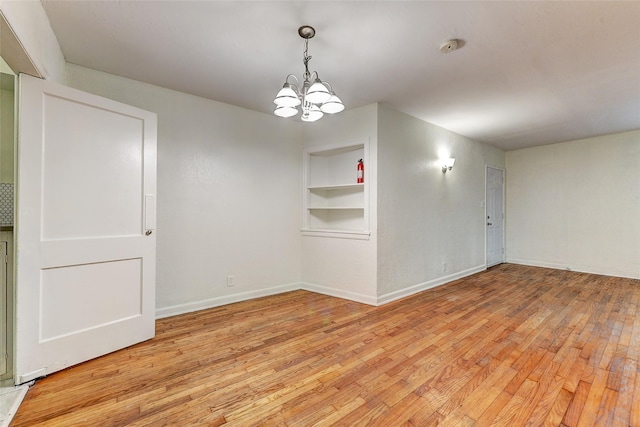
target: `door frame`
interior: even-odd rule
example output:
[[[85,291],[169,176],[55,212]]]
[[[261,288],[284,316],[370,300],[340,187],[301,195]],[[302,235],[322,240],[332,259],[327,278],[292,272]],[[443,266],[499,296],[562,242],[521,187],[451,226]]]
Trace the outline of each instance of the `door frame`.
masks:
[[[0,54],[5,61],[16,75],[14,82],[14,162],[16,161],[17,149],[18,100],[16,95],[17,89],[17,76],[21,73],[40,78],[44,78],[37,65],[33,62],[24,45],[18,38],[10,23],[5,16],[2,10],[0,10],[0,38],[2,42],[0,45]],[[16,247],[15,218],[17,218],[17,206],[14,192],[14,229],[10,232],[12,237],[12,242],[9,249],[9,260],[7,268],[8,278],[11,282],[11,292],[8,310],[11,324],[7,336],[9,341],[8,370],[3,380],[8,380],[12,379],[15,383],[15,328],[16,319],[15,302],[15,293],[17,285],[15,274]],[[17,168],[14,171],[14,185],[17,185]]]
[[[488,242],[487,221],[487,216],[488,178],[488,170],[489,168],[501,171],[503,176],[502,185],[502,252],[503,250],[501,263],[504,263],[506,259],[506,229],[505,224],[506,214],[505,216],[506,208],[506,168],[485,164],[485,175],[484,173],[485,183],[484,187],[485,191],[485,195],[483,204],[484,210],[483,220],[484,228],[484,237],[485,269],[500,263],[489,265],[487,261],[488,254],[487,247]]]

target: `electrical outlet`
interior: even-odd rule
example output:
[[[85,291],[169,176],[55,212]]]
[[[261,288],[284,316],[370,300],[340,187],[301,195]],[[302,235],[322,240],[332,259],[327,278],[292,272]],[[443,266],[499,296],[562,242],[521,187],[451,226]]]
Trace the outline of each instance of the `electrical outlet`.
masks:
[[[447,264],[446,262],[442,262],[442,272],[447,272]]]
[[[228,275],[227,278],[227,287],[234,287],[235,285],[235,276],[233,275]]]

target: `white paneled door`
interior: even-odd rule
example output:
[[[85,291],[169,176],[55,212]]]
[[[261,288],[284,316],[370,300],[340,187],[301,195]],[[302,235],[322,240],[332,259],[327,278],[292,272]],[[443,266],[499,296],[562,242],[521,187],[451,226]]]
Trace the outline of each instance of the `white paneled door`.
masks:
[[[486,167],[486,263],[488,267],[504,262],[504,216],[503,212],[504,200],[504,171],[493,167]]]
[[[155,332],[155,270],[156,114],[29,76],[21,75],[19,79],[19,115],[17,205],[16,344],[15,382],[19,384],[153,337]]]

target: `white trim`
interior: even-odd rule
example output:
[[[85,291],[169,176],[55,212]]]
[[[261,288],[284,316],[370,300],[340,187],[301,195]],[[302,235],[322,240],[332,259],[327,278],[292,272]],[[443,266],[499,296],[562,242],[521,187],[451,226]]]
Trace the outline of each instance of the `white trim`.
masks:
[[[455,280],[481,272],[486,270],[485,265],[480,265],[462,271],[417,284],[412,286],[382,295],[377,298],[377,305],[383,305],[402,298],[436,287],[446,284]]]
[[[562,263],[542,261],[513,258],[507,258],[506,262],[509,263],[529,266],[572,271],[592,274],[626,278],[640,280],[640,273],[632,273],[620,271],[615,272],[607,271],[597,268],[589,266]]]
[[[315,284],[303,282],[301,289],[304,290],[321,294],[336,297],[353,301],[374,306],[378,305],[376,297],[359,293]]]
[[[156,319],[160,319],[173,316],[216,307],[237,302],[245,301],[261,297],[274,295],[297,290],[304,290],[334,297],[345,299],[370,305],[377,306],[375,297],[362,294],[323,286],[309,283],[293,283],[256,291],[244,292],[198,301],[156,309]]]
[[[254,291],[243,292],[197,301],[166,307],[156,309],[156,319],[159,319],[206,309],[266,296],[276,295],[278,294],[301,289],[300,283],[292,283]]]
[[[156,320],[168,317],[206,309],[266,296],[274,295],[297,290],[303,290],[374,306],[379,306],[444,284],[486,270],[484,265],[475,267],[405,288],[378,297],[306,282],[294,283],[276,286],[261,290],[245,292],[177,305],[156,309]]]

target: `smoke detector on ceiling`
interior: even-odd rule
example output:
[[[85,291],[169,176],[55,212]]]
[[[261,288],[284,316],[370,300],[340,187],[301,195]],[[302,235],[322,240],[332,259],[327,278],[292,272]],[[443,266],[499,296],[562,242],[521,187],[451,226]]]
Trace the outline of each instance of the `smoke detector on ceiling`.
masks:
[[[458,48],[458,42],[456,39],[452,39],[445,42],[440,46],[440,52],[444,53],[448,53],[454,51]]]

